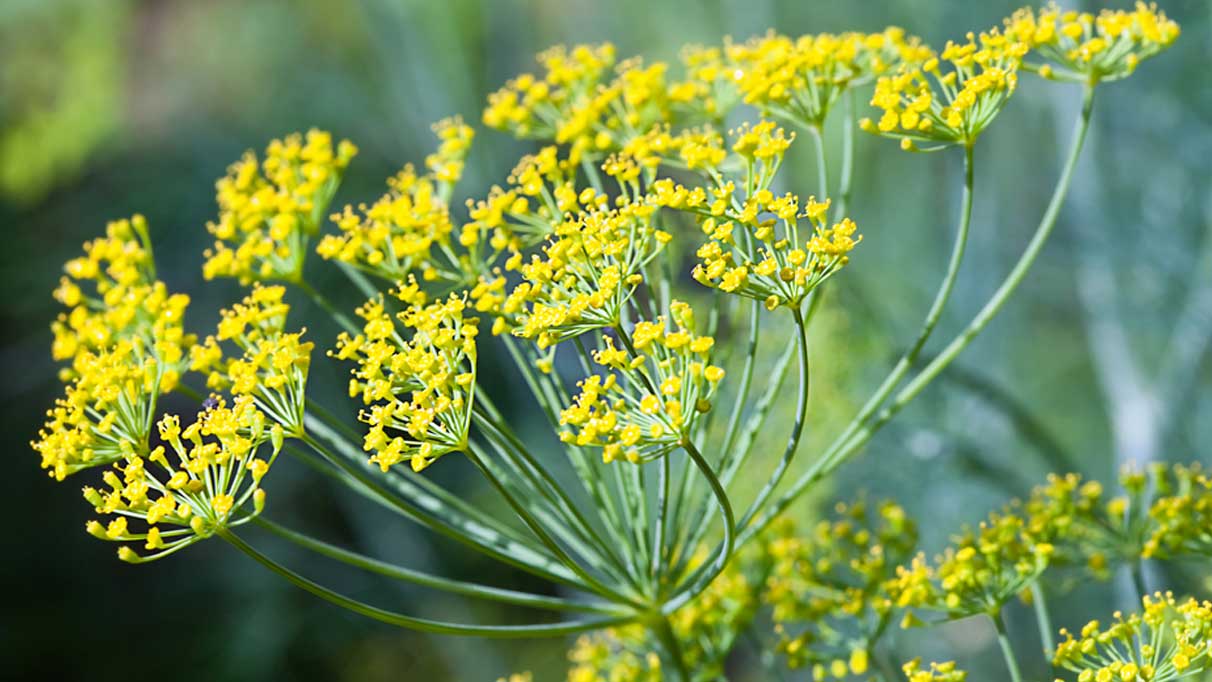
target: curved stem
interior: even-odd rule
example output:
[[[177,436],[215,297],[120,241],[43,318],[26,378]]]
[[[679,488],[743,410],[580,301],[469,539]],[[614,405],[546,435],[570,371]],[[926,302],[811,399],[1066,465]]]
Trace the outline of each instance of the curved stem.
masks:
[[[1006,630],[1003,618],[1000,611],[996,614],[991,616],[997,631],[998,642],[1004,659],[1008,668],[1012,682],[1022,682],[1022,678],[1015,653],[1009,640]]]
[[[555,597],[541,595],[444,578],[379,560],[338,547],[286,527],[262,517],[256,517],[253,522],[274,534],[312,552],[363,570],[390,578],[461,595],[529,607],[559,611],[572,611],[612,615],[623,615],[612,605],[581,603]]]
[[[799,384],[794,422],[790,436],[777,466],[754,500],[743,515],[738,525],[738,531],[742,531],[766,503],[781,481],[797,451],[806,424],[807,408],[810,390],[810,368],[807,339],[807,328],[799,308],[793,310],[798,333],[797,342],[799,350]]]
[[[226,530],[219,533],[222,538],[264,566],[299,587],[338,606],[367,617],[389,624],[437,634],[469,635],[491,638],[517,638],[559,636],[619,625],[633,620],[632,616],[621,616],[584,621],[548,624],[498,626],[476,625],[466,625],[409,616],[366,604],[331,590],[281,565],[253,548],[232,532]]]
[[[741,538],[742,543],[763,528],[797,497],[866,443],[876,431],[917,395],[970,344],[1000,310],[1022,282],[1051,234],[1068,189],[1088,129],[1093,100],[1093,86],[1086,85],[1082,108],[1064,167],[1048,206],[1034,235],[1018,261],[996,292],[967,327],[912,380],[895,397],[892,403],[879,414],[875,421],[858,432],[828,459],[824,457],[798,480]]]
[[[724,536],[713,562],[689,581],[691,587],[682,591],[678,596],[664,604],[661,610],[664,615],[672,614],[695,597],[712,582],[725,568],[732,554],[735,540],[734,535],[735,520],[731,503],[725,490],[709,464],[692,442],[687,441],[682,444],[685,451],[708,482],[724,522]]]

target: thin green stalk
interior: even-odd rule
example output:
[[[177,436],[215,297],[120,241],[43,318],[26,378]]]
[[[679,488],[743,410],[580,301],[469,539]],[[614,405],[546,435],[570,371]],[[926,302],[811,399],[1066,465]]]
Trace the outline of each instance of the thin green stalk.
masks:
[[[1016,656],[1008,637],[1003,617],[1000,611],[991,617],[997,631],[998,642],[1009,672],[1012,682],[1022,682],[1022,677],[1019,668]]]
[[[693,461],[710,486],[720,513],[724,521],[724,537],[711,564],[701,569],[689,581],[689,587],[681,591],[679,595],[664,604],[661,612],[667,615],[675,612],[699,594],[724,570],[733,552],[735,540],[734,534],[735,518],[729,497],[709,464],[692,442],[686,440],[682,447]]]
[[[842,141],[842,156],[839,186],[839,200],[834,211],[834,220],[839,221],[845,217],[851,200],[854,159],[855,125],[855,88],[848,88],[844,97],[843,106]]]
[[[1032,602],[1044,651],[1047,658],[1051,659],[1055,651],[1055,642],[1051,620],[1041,580],[1038,578],[1031,584]]]
[[[828,197],[828,181],[826,157],[824,137],[822,127],[823,124],[810,124],[808,129],[814,140],[816,152],[816,159],[819,193],[818,200],[823,201]]]
[[[379,294],[380,292],[366,276],[356,268],[349,264],[337,261],[336,265],[343,273],[359,290],[368,299],[373,298]]]
[[[351,319],[341,312],[326,298],[317,290],[301,278],[292,282],[315,303],[329,314],[337,324],[350,334],[358,334],[362,330]]]
[[[777,488],[796,453],[806,425],[808,400],[810,391],[810,366],[807,339],[807,329],[800,309],[796,306],[793,310],[797,332],[797,343],[799,351],[799,381],[794,422],[783,453],[775,469],[741,518],[737,531],[742,531],[758,512],[759,513]]]
[[[1022,282],[1054,229],[1088,130],[1093,101],[1093,86],[1087,85],[1084,91],[1081,112],[1077,121],[1069,152],[1053,195],[1036,231],[1020,258],[996,292],[967,327],[908,384],[880,414],[873,423],[861,430],[826,461],[824,457],[810,470],[798,479],[789,491],[770,507],[757,523],[752,525],[741,539],[742,543],[760,531],[816,481],[826,475],[868,441],[875,432],[913,399],[968,346],[1000,310]]]
[[[666,540],[665,536],[669,513],[669,506],[671,467],[670,459],[667,454],[660,463],[659,478],[657,493],[658,497],[657,503],[658,509],[654,531],[653,550],[650,567],[650,574],[658,595],[661,589],[660,580],[667,555],[665,551]]]
[[[1143,571],[1143,562],[1138,558],[1129,564],[1130,573],[1133,586],[1136,592],[1136,602],[1142,601],[1143,597],[1149,594]]]
[[[668,617],[662,615],[653,619],[652,630],[665,650],[677,674],[677,680],[684,682],[691,682],[691,675],[682,652],[682,648],[669,622]]]
[[[541,609],[615,615],[622,615],[614,605],[576,602],[561,598],[535,594],[445,578],[379,560],[338,547],[286,527],[262,517],[256,517],[255,523],[278,536],[312,552],[363,570],[390,578],[455,594]]]
[[[222,538],[267,568],[299,587],[346,610],[389,624],[436,634],[466,635],[490,638],[522,638],[560,636],[620,625],[634,620],[632,616],[620,616],[583,621],[547,624],[498,626],[480,625],[466,625],[409,616],[369,605],[336,592],[313,581],[283,566],[256,550],[231,531],[226,530],[219,533]]]

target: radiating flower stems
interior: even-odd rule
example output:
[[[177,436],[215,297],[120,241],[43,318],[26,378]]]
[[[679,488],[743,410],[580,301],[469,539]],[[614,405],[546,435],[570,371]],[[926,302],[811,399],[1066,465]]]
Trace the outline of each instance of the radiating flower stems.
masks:
[[[300,532],[295,531],[263,517],[257,517],[254,522],[275,535],[309,551],[366,571],[394,579],[455,594],[539,609],[591,613],[616,616],[629,615],[612,604],[578,602],[556,597],[535,594],[445,578],[372,558],[327,543]]]
[[[666,651],[680,682],[691,682],[692,678],[684,657],[681,645],[670,624],[667,616],[659,615],[652,619],[651,627],[658,640]]]
[[[1012,682],[1022,682],[1022,678],[1015,653],[1009,640],[1003,617],[1000,610],[991,616],[997,632],[998,643],[1007,666]]]
[[[813,467],[799,478],[792,487],[763,513],[758,522],[750,526],[740,540],[742,544],[764,528],[806,490],[864,445],[874,433],[911,401],[969,345],[996,315],[1022,282],[1054,229],[1088,130],[1093,101],[1094,87],[1088,83],[1084,88],[1082,105],[1068,154],[1055,190],[1034,235],[1018,261],[994,294],[964,330],[951,341],[916,377],[912,379],[870,423],[858,429],[850,439],[835,449],[831,449],[815,463]]]
[[[222,538],[267,568],[299,587],[342,608],[388,624],[436,634],[467,635],[491,638],[519,638],[561,636],[623,624],[633,619],[630,615],[551,624],[495,626],[489,625],[466,625],[409,616],[370,605],[343,595],[319,584],[289,569],[261,553],[231,531],[225,530],[218,533]]]
[[[1041,578],[1036,578],[1031,585],[1031,592],[1032,604],[1045,655],[1050,659],[1055,652],[1055,642],[1054,633]]]

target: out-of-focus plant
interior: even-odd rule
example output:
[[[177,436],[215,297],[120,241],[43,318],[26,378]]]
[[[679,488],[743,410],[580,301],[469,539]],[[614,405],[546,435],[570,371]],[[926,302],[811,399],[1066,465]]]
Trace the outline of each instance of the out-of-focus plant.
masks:
[[[519,75],[489,97],[484,123],[543,145],[520,160],[505,182],[457,214],[450,205],[475,133],[458,118],[434,126],[441,143],[420,169],[406,165],[379,200],[334,211],[331,202],[357,148],[320,130],[274,140],[261,158],[248,151],[219,182],[204,276],[233,278],[251,289],[203,339],[184,330],[188,296],[169,293],[157,278],[148,227],[141,217],[115,223],[68,266],[56,296],[68,309],[52,327],[66,391],[33,446],[56,479],[101,466],[106,488],[85,487],[84,496],[109,521],[89,523],[91,534],[120,544],[121,560],[147,562],[216,535],[287,580],[331,603],[382,622],[437,633],[506,638],[582,634],[573,651],[571,679],[721,679],[731,654],[768,607],[787,663],[810,666],[815,678],[895,674],[876,646],[890,624],[929,610],[950,619],[984,614],[1000,625],[1004,606],[1030,592],[1043,625],[1048,622],[1039,579],[1061,552],[1096,570],[1110,560],[1206,551],[1207,477],[1190,468],[1150,478],[1127,477],[1128,500],[1101,504],[1098,491],[1066,477],[963,534],[934,563],[914,554],[914,526],[897,505],[856,503],[805,535],[778,520],[792,503],[853,456],[971,344],[1020,286],[1053,231],[1089,126],[1095,90],[1173,43],[1179,27],[1150,5],[1132,11],[1085,14],[1023,9],[1005,24],[934,51],[903,31],[766,38],[687,50],[682,67],[618,58],[612,45],[557,47],[539,55],[540,73]],[[809,421],[811,325],[864,239],[847,213],[854,196],[852,152],[856,127],[899,140],[906,151],[963,150],[962,198],[950,260],[917,335],[859,411],[781,492]],[[973,212],[976,149],[1018,87],[1020,70],[1080,85],[1081,108],[1051,200],[1023,254],[975,317],[927,363],[920,357],[950,301],[963,262]],[[443,535],[562,587],[555,597],[430,574],[351,552],[265,518],[264,476],[283,450],[366,498]],[[366,604],[300,574],[255,548],[243,532],[250,522],[323,558],[437,590],[577,617],[508,625],[435,621]],[[307,393],[314,343],[287,321],[292,290],[311,299],[343,329],[326,356],[350,367],[349,398],[360,401],[360,431],[341,418],[332,398]],[[554,435],[548,445],[527,444],[497,405],[480,365],[490,344],[505,351],[521,381],[509,399],[533,401]],[[424,469],[468,462],[504,500],[512,517],[478,506],[429,479]],[[820,188],[808,197],[783,190],[778,180],[797,128],[812,136]],[[306,258],[313,249],[367,298],[352,318],[312,286]],[[768,377],[756,373],[763,318],[779,316],[794,328]],[[841,102],[843,169],[836,189],[829,182],[824,125]],[[160,414],[160,398],[174,390],[201,403],[196,421]],[[798,377],[790,424],[768,419],[792,366]],[[911,680],[963,680],[953,663],[903,666]],[[775,431],[788,440],[772,463],[757,456],[758,436]],[[857,121],[856,93],[870,84],[878,119]],[[750,500],[737,495],[741,473],[764,481]],[[1019,681],[1017,660],[1004,633],[1000,639],[1012,677]],[[724,132],[723,121],[746,118],[751,104],[761,115]]]

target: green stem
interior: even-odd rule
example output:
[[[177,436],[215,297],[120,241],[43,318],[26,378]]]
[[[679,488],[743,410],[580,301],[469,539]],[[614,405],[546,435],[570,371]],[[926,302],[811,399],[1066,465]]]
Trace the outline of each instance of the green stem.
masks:
[[[828,197],[828,181],[826,155],[824,144],[824,140],[822,124],[810,124],[808,129],[814,140],[816,152],[816,159],[819,193],[818,200],[823,201]]]
[[[351,319],[341,312],[326,298],[317,290],[304,280],[300,278],[292,282],[316,304],[328,313],[339,326],[352,335],[357,335],[362,330]]]
[[[1014,651],[1008,637],[1003,617],[1000,612],[991,616],[997,631],[998,642],[1003,656],[1010,674],[1012,682],[1022,682],[1022,677]]]
[[[734,513],[728,495],[709,464],[693,443],[688,440],[683,443],[683,448],[707,481],[713,493],[716,503],[724,521],[724,536],[713,562],[699,571],[688,581],[689,587],[681,591],[679,595],[663,605],[662,612],[667,615],[675,612],[699,594],[724,570],[733,552],[735,541],[734,533],[735,523]]]
[[[522,606],[560,611],[572,611],[612,615],[622,615],[616,607],[606,604],[579,603],[560,598],[534,594],[444,578],[382,561],[340,548],[258,516],[254,522],[274,534],[312,552],[363,570],[390,578],[399,580],[452,593]]]
[[[633,620],[632,616],[620,616],[584,621],[548,624],[499,626],[479,625],[466,625],[409,616],[372,606],[343,595],[321,585],[281,565],[253,548],[228,529],[218,533],[222,538],[267,568],[301,588],[336,605],[358,614],[389,624],[437,634],[467,635],[491,638],[522,638],[559,636],[619,625]]]
[[[839,221],[846,216],[852,193],[853,168],[854,164],[855,94],[854,88],[848,88],[844,97],[844,107],[843,112],[841,176],[839,182],[839,200],[834,213],[834,220]]]
[[[1132,582],[1137,595],[1137,602],[1141,601],[1149,593],[1144,576],[1143,565],[1143,561],[1138,558],[1129,564]]]
[[[655,618],[652,625],[653,631],[668,655],[674,669],[677,673],[677,679],[683,682],[691,682],[691,676],[683,655],[682,648],[669,622],[668,617],[662,615]]]
[[[1038,578],[1031,584],[1032,602],[1042,643],[1046,657],[1051,659],[1055,651],[1055,642],[1051,620],[1041,580]]]
[[[815,482],[827,474],[866,443],[873,434],[914,398],[970,344],[996,315],[1022,282],[1054,229],[1088,130],[1093,101],[1093,86],[1086,86],[1081,111],[1065,164],[1049,204],[1034,235],[1018,261],[996,292],[966,328],[909,383],[879,415],[872,424],[865,427],[838,450],[836,454],[804,474],[785,495],[781,497],[741,540],[743,542],[758,532]]]

